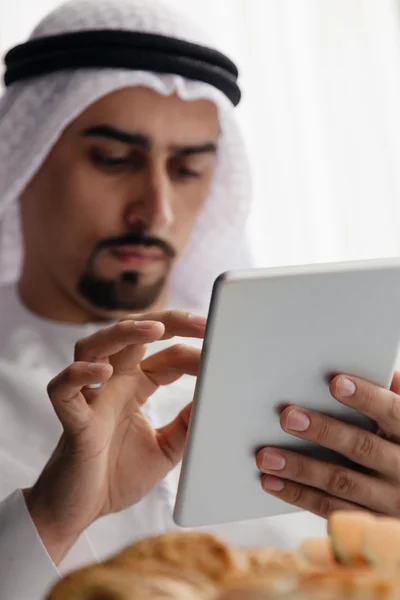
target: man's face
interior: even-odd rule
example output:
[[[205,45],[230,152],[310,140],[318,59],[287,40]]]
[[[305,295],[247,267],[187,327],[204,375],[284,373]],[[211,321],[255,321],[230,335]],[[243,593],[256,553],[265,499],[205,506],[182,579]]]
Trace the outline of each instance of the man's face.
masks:
[[[175,258],[183,249],[207,197],[214,168],[219,129],[217,109],[211,102],[204,100],[186,102],[175,96],[164,97],[146,88],[129,88],[108,95],[89,108],[67,128],[40,170],[32,180],[20,198],[25,246],[25,268],[53,280],[72,299],[103,313],[142,310],[153,304],[162,292]]]

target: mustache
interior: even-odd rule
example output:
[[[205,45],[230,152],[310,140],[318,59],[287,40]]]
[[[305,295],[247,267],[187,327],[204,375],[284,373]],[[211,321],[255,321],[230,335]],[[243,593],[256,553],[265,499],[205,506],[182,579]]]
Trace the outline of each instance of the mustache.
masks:
[[[114,248],[120,246],[138,246],[155,247],[161,249],[167,258],[173,259],[176,255],[176,251],[166,242],[161,239],[137,233],[131,233],[118,237],[108,238],[99,242],[96,248],[97,251]]]

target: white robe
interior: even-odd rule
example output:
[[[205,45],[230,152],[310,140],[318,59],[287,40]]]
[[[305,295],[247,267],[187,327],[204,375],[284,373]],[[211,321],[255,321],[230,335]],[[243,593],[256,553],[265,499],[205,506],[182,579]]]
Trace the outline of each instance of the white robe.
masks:
[[[138,539],[174,528],[172,512],[179,468],[175,470],[140,503],[118,514],[105,517],[92,525],[81,537],[58,568],[53,564],[44,548],[28,513],[20,490],[33,484],[52,452],[61,434],[61,427],[46,393],[47,383],[57,374],[72,362],[74,344],[80,338],[88,335],[100,327],[92,325],[79,326],[51,322],[33,315],[22,306],[14,286],[0,289],[0,546],[0,600],[40,600],[58,577],[69,570],[106,557]],[[296,547],[304,537],[326,535],[326,522],[304,511],[284,516],[219,526],[210,529],[225,540],[244,545],[273,545],[279,547]],[[147,404],[148,415],[155,427],[169,421],[192,397],[194,380],[186,376],[175,384],[159,390]],[[151,351],[158,350],[170,342],[151,345]]]

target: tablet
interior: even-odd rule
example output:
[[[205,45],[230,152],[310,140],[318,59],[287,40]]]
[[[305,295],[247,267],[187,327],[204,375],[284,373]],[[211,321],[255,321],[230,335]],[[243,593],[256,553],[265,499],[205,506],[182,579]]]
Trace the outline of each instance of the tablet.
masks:
[[[263,491],[255,461],[256,451],[265,446],[281,447],[301,452],[329,462],[354,465],[335,453],[282,432],[279,422],[279,406],[293,403],[372,430],[375,426],[369,419],[336,401],[329,393],[329,381],[334,374],[346,373],[388,388],[393,376],[400,342],[400,258],[335,264],[251,270],[225,273],[215,281],[200,368],[174,512],[174,520],[181,527],[206,526],[271,516],[300,510]]]

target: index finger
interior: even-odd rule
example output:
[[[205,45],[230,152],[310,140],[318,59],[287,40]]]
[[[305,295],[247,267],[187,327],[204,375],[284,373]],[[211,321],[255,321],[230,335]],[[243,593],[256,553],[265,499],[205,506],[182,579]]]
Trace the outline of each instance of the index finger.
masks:
[[[203,338],[207,321],[206,317],[184,311],[171,310],[129,315],[121,320],[123,321],[132,320],[138,321],[147,320],[161,322],[165,327],[165,331],[161,339],[166,340],[175,336],[182,337]]]
[[[341,375],[334,378],[331,383],[330,388],[332,395],[340,402],[364,414],[368,417],[375,421],[388,433],[400,436],[400,396],[393,391],[380,387],[357,378]]]
[[[144,353],[144,345],[161,339],[165,329],[162,323],[151,321],[136,321],[129,319],[106,327],[89,336],[78,341],[75,346],[74,359],[76,361],[94,362],[108,360],[108,357],[117,354],[129,346],[138,344]],[[138,363],[141,358],[138,354]]]

